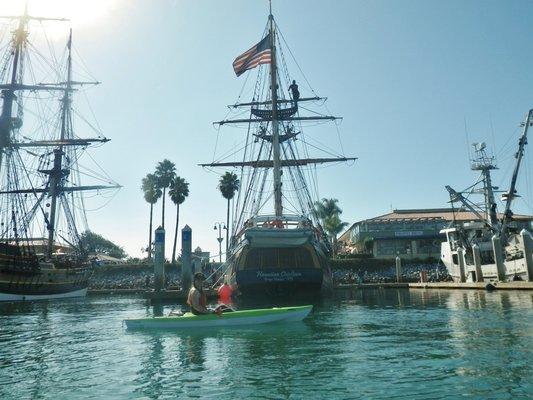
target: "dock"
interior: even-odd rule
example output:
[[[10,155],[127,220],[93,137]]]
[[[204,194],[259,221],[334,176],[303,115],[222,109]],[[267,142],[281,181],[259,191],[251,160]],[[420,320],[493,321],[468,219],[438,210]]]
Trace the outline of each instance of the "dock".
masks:
[[[465,283],[447,282],[415,282],[413,283],[380,283],[358,284],[350,284],[336,285],[335,290],[352,289],[388,288],[421,289],[439,289],[482,290],[486,290],[487,282],[469,282]],[[533,290],[533,282],[519,281],[514,281],[512,282],[493,282],[492,284],[496,290]]]
[[[442,282],[422,283],[416,282],[418,283],[409,283],[409,288],[428,289],[470,289],[485,290],[488,283],[484,282],[457,283],[453,282]],[[496,290],[533,290],[533,282],[519,281],[514,281],[512,282],[493,282],[492,284]]]
[[[336,291],[360,289],[440,289],[471,290],[486,290],[487,283],[477,283],[473,282],[467,283],[445,282],[423,282],[407,283],[403,282],[397,283],[391,283],[341,284],[334,287]],[[88,291],[88,295],[112,295],[131,294],[140,295],[147,300],[156,301],[186,301],[186,294],[179,290],[173,289],[159,291],[140,289],[94,289]],[[519,281],[511,282],[496,282],[492,283],[495,290],[533,290],[533,282]],[[217,297],[216,291],[212,289],[206,291],[208,299],[213,299]]]

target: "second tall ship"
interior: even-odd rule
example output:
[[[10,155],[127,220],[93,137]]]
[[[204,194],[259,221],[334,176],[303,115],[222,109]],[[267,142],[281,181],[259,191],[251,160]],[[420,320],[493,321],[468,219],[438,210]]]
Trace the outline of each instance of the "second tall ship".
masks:
[[[238,102],[228,107],[237,117],[216,122],[218,126],[230,125],[243,128],[246,134],[242,148],[213,162],[201,165],[207,168],[216,167],[231,167],[237,172],[240,179],[240,187],[234,208],[234,217],[231,228],[232,232],[227,258],[227,280],[245,295],[291,296],[301,294],[317,294],[330,290],[332,283],[329,261],[331,245],[314,210],[318,195],[316,185],[316,165],[321,164],[356,160],[328,151],[328,157],[310,158],[308,150],[313,139],[304,134],[303,124],[316,124],[326,122],[334,122],[340,118],[312,111],[310,107],[322,104],[326,99],[317,96],[301,97],[298,86],[289,73],[281,44],[285,42],[271,12],[261,41],[238,57],[233,64],[237,77],[249,70],[257,68],[257,77],[253,86],[253,98],[247,102]]]
[[[36,31],[50,23],[63,23],[63,19],[34,17],[26,10],[23,15],[16,17],[0,17],[6,22],[2,37],[9,37],[9,42],[2,45],[5,52],[0,61],[1,112],[0,117],[0,301],[33,300],[82,296],[86,295],[92,264],[89,255],[82,246],[80,228],[88,229],[83,192],[120,187],[103,173],[97,172],[98,168],[84,169],[79,162],[90,147],[109,141],[89,122],[84,127],[95,131],[94,137],[78,136],[74,126],[75,117],[87,121],[73,106],[73,94],[84,86],[99,83],[93,81],[75,80],[73,76],[72,31],[62,55],[58,57],[46,35],[38,35],[36,39],[42,47],[52,50],[47,58],[30,39],[30,26]],[[92,180],[91,184],[81,183],[81,176]]]

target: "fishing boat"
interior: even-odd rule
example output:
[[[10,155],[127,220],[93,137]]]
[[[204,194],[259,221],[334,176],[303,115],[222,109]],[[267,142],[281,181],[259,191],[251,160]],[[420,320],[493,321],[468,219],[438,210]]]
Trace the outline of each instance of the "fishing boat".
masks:
[[[307,84],[310,95],[300,97],[300,88],[289,72],[286,56],[288,47],[270,9],[270,14],[261,39],[257,44],[236,58],[232,65],[237,76],[247,75],[241,94],[251,90],[253,94],[251,101],[240,101],[240,95],[236,103],[228,106],[231,116],[214,123],[217,128],[232,126],[246,133],[241,150],[234,149],[209,163],[199,164],[206,168],[231,168],[239,178],[240,185],[233,209],[233,218],[230,225],[231,235],[227,248],[226,275],[229,282],[243,295],[291,296],[297,294],[316,294],[329,291],[332,284],[329,260],[332,247],[314,210],[318,197],[317,180],[317,165],[329,163],[349,162],[357,159],[333,152],[330,145],[325,151],[318,140],[303,131],[305,127],[326,123],[336,123],[342,118],[314,110],[323,106],[327,99],[317,95],[311,86]],[[328,157],[310,157],[310,150],[323,152]],[[248,87],[249,76],[256,71],[256,80]],[[298,67],[305,82],[308,81]],[[290,61],[297,66],[296,59]]]
[[[55,47],[44,33],[30,43],[30,28],[38,31],[50,23],[64,23],[65,19],[34,17],[26,9],[20,17],[1,17],[0,38],[9,38],[1,47],[5,51],[0,64],[1,113],[0,118],[0,301],[31,300],[82,296],[86,294],[92,263],[80,242],[80,225],[88,230],[83,192],[120,188],[96,167],[84,169],[78,161],[86,162],[90,148],[108,141],[92,123],[86,123],[85,128],[96,132],[95,137],[78,136],[73,122],[88,119],[78,115],[79,111],[73,107],[73,95],[84,87],[99,83],[95,81],[76,80],[73,73],[72,30],[61,54],[56,54]],[[92,179],[92,184],[81,183],[81,176]],[[43,53],[40,49],[46,48],[51,54]]]
[[[455,282],[471,282],[525,280],[533,280],[533,247],[531,217],[514,214],[511,209],[512,201],[518,197],[516,185],[527,142],[528,128],[533,125],[533,110],[529,110],[522,125],[522,132],[518,142],[518,148],[515,154],[515,163],[509,189],[502,192],[503,212],[498,212],[495,194],[499,189],[492,184],[491,171],[497,168],[494,157],[487,154],[485,143],[474,143],[475,155],[470,168],[481,174],[476,183],[460,193],[449,186],[445,186],[450,195],[450,201],[455,210],[462,212],[470,212],[472,220],[460,223],[454,220],[450,226],[440,232],[446,236],[446,241],[441,244],[441,259]],[[479,204],[472,197],[480,193],[484,198]],[[458,203],[459,207],[454,206]]]
[[[220,314],[195,315],[191,313],[187,313],[182,316],[170,316],[146,318],[127,319],[123,321],[128,329],[175,329],[212,328],[263,324],[272,323],[300,321],[307,317],[312,309],[312,305],[306,305],[304,306],[246,310],[229,312]]]

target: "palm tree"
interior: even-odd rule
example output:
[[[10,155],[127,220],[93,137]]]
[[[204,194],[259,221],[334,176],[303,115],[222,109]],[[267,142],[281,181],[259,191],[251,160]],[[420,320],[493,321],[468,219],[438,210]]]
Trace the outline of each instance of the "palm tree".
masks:
[[[228,252],[229,244],[229,235],[230,201],[234,196],[236,191],[238,191],[240,183],[238,178],[236,174],[231,172],[226,172],[220,179],[218,187],[223,197],[227,199],[227,203],[226,240],[226,253]]]
[[[320,201],[315,202],[315,209],[314,211],[317,217],[321,220],[324,226],[326,219],[333,216],[342,214],[342,209],[338,205],[338,199],[328,199],[324,198]]]
[[[157,178],[157,184],[158,188],[163,190],[162,199],[163,199],[162,206],[162,227],[165,228],[165,206],[166,190],[169,186],[175,176],[175,164],[168,160],[169,159],[165,159],[158,163],[156,167],[155,175]]]
[[[338,214],[334,214],[324,220],[324,228],[330,236],[332,244],[333,252],[333,256],[335,257],[337,253],[337,249],[338,245],[337,242],[337,238],[338,234],[344,230],[348,224],[347,222],[342,222],[340,219]]]
[[[342,212],[342,210],[338,205],[338,199],[330,199],[324,198],[320,201],[315,202],[315,207],[314,212],[317,218],[319,218],[323,227],[330,239],[334,256],[336,255],[337,247],[337,236],[347,225],[347,223],[341,221],[339,216]]]
[[[147,250],[148,252],[148,259],[151,260],[152,240],[152,230],[153,208],[154,205],[162,195],[162,191],[158,188],[157,183],[157,177],[153,174],[147,174],[142,180],[142,184],[141,189],[143,192],[145,201],[150,204],[150,213],[149,234],[149,238]]]
[[[183,178],[176,176],[171,182],[169,188],[169,195],[173,203],[176,204],[177,209],[176,216],[176,221],[174,241],[173,247],[172,258],[172,263],[176,262],[175,261],[176,250],[179,222],[179,217],[180,205],[184,202],[186,198],[189,194],[189,183]]]

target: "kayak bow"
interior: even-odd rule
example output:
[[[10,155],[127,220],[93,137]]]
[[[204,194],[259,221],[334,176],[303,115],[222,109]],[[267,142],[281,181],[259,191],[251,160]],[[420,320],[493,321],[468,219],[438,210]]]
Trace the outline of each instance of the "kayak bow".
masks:
[[[125,322],[127,329],[171,329],[217,327],[248,325],[263,324],[267,323],[280,322],[301,321],[309,314],[312,309],[312,305],[305,306],[273,308],[269,309],[256,309],[237,311],[227,313],[223,313],[219,316],[215,314],[195,315],[191,313],[187,313],[182,316],[168,316],[145,318],[126,319]]]

